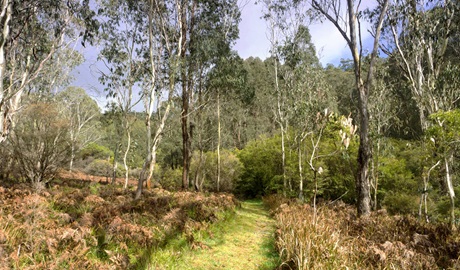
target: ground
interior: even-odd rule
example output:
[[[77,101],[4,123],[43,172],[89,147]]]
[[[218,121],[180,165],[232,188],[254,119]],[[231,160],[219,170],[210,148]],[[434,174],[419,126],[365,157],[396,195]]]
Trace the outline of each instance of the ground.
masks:
[[[207,232],[202,235],[195,235],[195,249],[179,245],[171,245],[157,252],[154,255],[153,261],[149,269],[275,269],[279,263],[274,246],[274,239],[275,223],[263,205],[261,201],[245,201],[237,210],[235,214],[230,216],[223,222],[210,229],[210,233]]]

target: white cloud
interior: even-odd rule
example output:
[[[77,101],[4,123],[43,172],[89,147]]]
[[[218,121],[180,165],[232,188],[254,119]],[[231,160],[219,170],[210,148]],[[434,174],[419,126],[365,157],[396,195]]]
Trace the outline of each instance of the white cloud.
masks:
[[[349,49],[344,39],[337,29],[336,30],[332,24],[325,22],[323,23],[313,24],[309,27],[312,38],[312,41],[315,45],[318,57],[323,65],[324,66],[329,63],[337,64],[341,58],[345,58],[349,57],[350,53]]]
[[[261,4],[255,5],[254,1],[250,1],[244,8],[242,12],[242,20],[239,25],[240,29],[240,39],[236,41],[234,49],[238,51],[241,57],[245,59],[251,56],[263,59],[269,56],[269,51],[270,45],[267,36],[267,27],[266,23],[262,18],[262,9]],[[316,48],[317,53],[321,63],[325,66],[329,63],[336,65],[340,63],[340,59],[347,59],[351,58],[351,53],[344,39],[332,23],[325,21],[322,23],[312,23],[309,27],[313,42]],[[371,24],[362,21],[362,31],[363,43],[366,48],[370,48],[372,38],[367,30]],[[363,8],[368,8],[374,6],[368,0],[363,4]]]
[[[266,33],[267,28],[266,23],[262,17],[262,8],[261,4],[255,4],[254,1],[250,1],[244,8],[242,11],[242,20],[239,25],[240,31],[240,38],[236,42],[234,49],[238,51],[239,55],[244,59],[245,59],[251,56],[256,57],[263,59],[267,58],[269,55],[269,49],[270,45]]]

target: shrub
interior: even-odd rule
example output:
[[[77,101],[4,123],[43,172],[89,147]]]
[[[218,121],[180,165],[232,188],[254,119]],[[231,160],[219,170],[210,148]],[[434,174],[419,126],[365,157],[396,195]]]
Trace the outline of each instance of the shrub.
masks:
[[[114,154],[113,151],[106,147],[98,144],[96,143],[91,143],[86,146],[86,147],[81,150],[80,149],[79,155],[81,159],[87,159],[88,157],[92,157],[95,159],[109,159],[113,158]]]
[[[195,151],[192,157],[190,171],[191,178],[198,182],[197,183],[199,190],[203,190],[204,189],[213,191],[217,191],[217,152],[205,152],[201,158],[201,164],[200,161],[200,155],[198,151]],[[243,168],[242,164],[234,152],[227,149],[223,149],[220,154],[221,156],[220,187],[220,191],[232,192],[234,189],[236,181],[240,176]]]
[[[263,138],[259,140],[249,142],[244,149],[239,152],[238,157],[243,165],[243,171],[239,180],[236,186],[236,192],[241,195],[248,197],[253,197],[262,196],[266,194],[275,192],[277,187],[282,184],[282,177],[276,177],[282,175],[282,166],[281,151],[280,136],[270,138]],[[272,181],[276,178],[278,182]]]
[[[182,173],[182,168],[180,168],[172,169],[168,167],[163,170],[161,174],[160,181],[161,186],[168,190],[176,190],[180,188],[181,187]]]
[[[68,142],[68,124],[62,117],[57,109],[55,104],[47,102],[38,102],[29,104],[18,115],[21,119],[9,138],[13,155],[22,177],[30,181],[39,189],[46,182],[50,180],[56,175],[58,168],[67,163],[70,149]]]
[[[93,161],[84,169],[87,174],[99,176],[111,176],[113,168],[112,164],[109,161],[105,160],[99,160],[97,159]]]
[[[418,208],[418,202],[419,198],[418,196],[401,193],[392,192],[387,194],[383,203],[385,207],[390,214],[411,214],[416,215]]]

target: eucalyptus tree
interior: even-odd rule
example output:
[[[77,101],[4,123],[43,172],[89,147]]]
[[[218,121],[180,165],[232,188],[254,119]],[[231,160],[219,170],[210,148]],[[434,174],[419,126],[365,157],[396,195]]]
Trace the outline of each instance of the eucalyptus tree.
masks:
[[[247,112],[249,116],[247,119],[247,124],[245,129],[246,135],[246,141],[244,145],[249,141],[257,139],[260,135],[264,134],[269,136],[275,134],[278,129],[277,125],[274,119],[276,114],[272,113],[267,113],[267,108],[269,108],[269,104],[273,102],[272,89],[273,91],[271,80],[266,80],[270,75],[270,70],[272,66],[271,58],[263,61],[259,58],[250,57],[244,61],[245,68],[248,72],[247,79],[248,88],[253,92],[253,97]]]
[[[409,85],[412,97],[418,109],[419,119],[423,132],[427,131],[433,123],[442,128],[443,124],[442,118],[434,118],[434,121],[430,121],[429,116],[442,111],[446,112],[454,109],[460,97],[459,82],[460,70],[456,64],[452,63],[448,54],[451,40],[455,35],[457,27],[455,21],[460,10],[457,1],[427,1],[421,0],[409,1],[393,1],[387,13],[388,19],[385,25],[385,46],[380,47],[396,62]],[[451,158],[446,158],[442,161],[445,166],[445,179],[450,199],[453,203],[455,195],[450,174]],[[454,208],[452,203],[452,214]]]
[[[281,138],[282,167],[283,169],[283,181],[284,193],[285,195],[288,188],[292,191],[292,186],[291,181],[287,179],[286,174],[286,135],[288,131],[288,109],[290,106],[290,100],[286,92],[281,89],[279,75],[280,67],[280,58],[279,45],[282,39],[282,34],[281,30],[285,28],[286,20],[286,15],[284,12],[284,7],[279,2],[272,0],[266,0],[263,2],[264,6],[264,18],[268,21],[268,25],[270,48],[273,76],[273,87],[276,98],[276,104],[272,109],[275,116],[275,120],[280,128]]]
[[[419,110],[419,117],[422,130],[426,130],[430,124],[428,116],[440,110],[446,111],[454,108],[455,102],[458,98],[459,93],[454,91],[450,86],[445,84],[440,88],[438,83],[444,72],[449,72],[452,67],[446,53],[451,35],[455,32],[456,27],[452,20],[458,15],[459,9],[458,4],[454,1],[427,1],[421,0],[409,1],[401,0],[392,2],[387,13],[388,18],[385,25],[384,32],[385,43],[381,47],[397,64],[408,83],[413,97]]]
[[[385,137],[389,136],[389,131],[393,128],[398,128],[401,122],[398,117],[401,113],[400,101],[394,90],[396,86],[395,79],[391,77],[389,70],[390,68],[387,60],[381,60],[377,62],[377,66],[375,74],[375,81],[372,87],[372,91],[369,97],[369,112],[372,118],[370,125],[370,131],[373,141],[373,157],[371,161],[371,179],[370,184],[373,194],[373,209],[377,210],[378,204],[379,172],[380,163],[379,158],[385,145]]]
[[[237,105],[230,108],[234,111],[228,113],[227,116],[231,115],[233,117],[242,117],[242,115],[235,113],[235,107],[240,107],[244,102],[249,102],[252,97],[251,93],[248,91],[246,83],[247,79],[247,72],[244,68],[242,59],[234,52],[231,56],[227,58],[222,57],[210,73],[209,78],[208,87],[210,92],[214,92],[213,95],[216,102],[217,126],[217,173],[216,186],[218,193],[220,190],[221,168],[221,156],[220,154],[222,141],[221,140],[222,134],[221,121],[221,106],[231,107],[230,101],[237,103]],[[234,146],[238,146],[238,141],[237,139]],[[239,132],[241,131],[235,130],[229,133]]]
[[[182,1],[180,21],[180,30],[183,36],[180,56],[181,64],[180,69],[182,106],[181,119],[183,163],[182,188],[188,188],[190,184],[189,177],[189,170],[191,154],[192,130],[193,125],[190,121],[191,114],[195,111],[193,107],[194,96],[195,92],[200,92],[203,85],[203,78],[209,70],[211,66],[217,62],[220,57],[226,57],[230,52],[231,43],[238,37],[238,23],[240,19],[240,12],[237,0],[226,1],[222,0],[217,1],[213,0],[208,0],[202,1],[195,0],[191,1]],[[202,104],[198,104],[199,109]]]
[[[78,36],[77,32],[80,28],[85,40],[92,37],[92,29],[97,28],[97,24],[93,19],[94,12],[89,9],[88,1],[70,0],[72,1],[52,0],[2,0],[0,7],[1,37],[0,42],[0,143],[5,141],[15,122],[15,114],[20,110],[20,100],[24,93],[30,90],[29,85],[43,73],[46,63],[52,59],[56,52],[68,46],[74,37]]]
[[[308,28],[300,23],[291,35],[285,35],[285,40],[283,46],[280,46],[281,56],[284,63],[281,70],[281,74],[283,78],[283,87],[288,94],[292,98],[290,111],[291,115],[288,120],[288,124],[293,130],[294,138],[298,160],[299,182],[299,199],[304,200],[304,186],[303,157],[305,140],[308,139],[311,143],[309,150],[309,155],[308,164],[314,175],[315,182],[318,168],[315,164],[318,158],[319,146],[322,136],[323,130],[329,116],[330,108],[334,107],[329,86],[325,79],[325,74],[318,61],[315,48],[311,41],[311,37]]]
[[[157,157],[157,153],[173,104],[173,98],[177,87],[179,70],[181,65],[180,58],[183,49],[185,37],[181,27],[183,14],[185,7],[182,2],[177,1],[175,5],[168,1],[157,1],[149,0],[144,10],[144,17],[148,18],[148,27],[146,35],[148,38],[148,43],[146,57],[146,67],[147,71],[143,85],[143,97],[146,116],[147,153],[139,180],[136,195],[136,199],[141,197],[144,181],[150,187],[151,180],[155,166]],[[155,132],[152,139],[152,118],[155,107],[156,109],[157,122]],[[167,99],[162,99],[164,93]]]
[[[69,171],[72,171],[76,154],[79,150],[84,148],[89,144],[95,142],[100,139],[100,133],[98,129],[98,119],[101,113],[96,101],[89,96],[83,88],[70,87],[58,93],[56,99],[59,105],[62,106],[62,117],[67,120],[68,126],[70,149]]]
[[[319,140],[312,145],[311,157],[315,155],[321,137],[322,129],[315,129],[312,120],[316,117],[318,112],[324,111],[327,107],[335,107],[330,101],[331,97],[329,88],[317,57],[315,48],[311,41],[311,36],[307,25],[309,21],[307,6],[294,2],[289,5],[282,1],[264,0],[266,13],[265,17],[269,23],[271,51],[273,57],[274,87],[277,103],[273,108],[281,132],[282,164],[285,169],[285,144],[287,140],[288,129],[292,129],[298,158],[299,188],[299,198],[303,200],[304,192],[303,151],[304,140],[308,137],[312,138],[318,136]],[[291,180],[286,178],[286,172],[283,168],[283,184],[286,191],[288,185],[292,191]],[[317,170],[310,162],[310,169]]]
[[[127,162],[132,140],[131,136],[133,122],[135,119],[131,114],[135,105],[140,101],[138,96],[135,91],[139,89],[144,71],[143,52],[143,48],[147,42],[147,40],[144,34],[145,29],[144,20],[141,13],[136,11],[142,8],[142,2],[122,1],[101,1],[102,12],[99,14],[102,18],[101,27],[102,32],[101,39],[102,49],[100,53],[99,59],[103,61],[105,65],[106,71],[101,70],[99,80],[106,86],[107,96],[112,99],[119,108],[122,116],[122,127],[127,138],[125,151],[123,157],[123,162],[125,170],[125,182],[124,187],[127,188],[129,173],[129,168]],[[115,170],[117,161],[115,158],[114,163],[114,172]],[[122,137],[119,137],[120,142],[117,145],[121,144]],[[114,151],[116,157],[118,151]],[[115,173],[112,181],[115,181]]]
[[[341,0],[313,0],[307,1],[319,17],[327,20],[332,23],[342,36],[350,49],[353,60],[353,64],[355,79],[355,86],[358,92],[359,127],[360,143],[358,154],[358,171],[356,179],[357,201],[357,211],[359,216],[364,216],[369,215],[371,210],[370,203],[369,164],[372,157],[372,152],[371,143],[369,137],[369,120],[368,101],[372,83],[375,61],[378,55],[379,43],[382,28],[388,5],[389,0],[377,1],[379,13],[373,31],[373,46],[372,51],[369,57],[369,66],[366,72],[363,68],[363,45],[361,24],[362,12],[361,1],[347,0],[346,5],[342,6]]]

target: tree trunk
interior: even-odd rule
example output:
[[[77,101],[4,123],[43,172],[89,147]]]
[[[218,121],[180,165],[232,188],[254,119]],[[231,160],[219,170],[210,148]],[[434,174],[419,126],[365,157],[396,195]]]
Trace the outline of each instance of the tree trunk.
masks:
[[[287,186],[286,172],[286,168],[285,161],[286,163],[285,146],[285,137],[284,130],[281,126],[281,142],[282,158],[282,162],[283,180],[283,195],[286,196]]]
[[[75,157],[75,146],[76,142],[72,139],[71,140],[71,150],[69,166],[69,172],[72,172],[73,168],[73,165]]]
[[[217,192],[220,192],[220,185],[221,163],[220,149],[221,143],[221,131],[220,112],[220,92],[218,88],[217,93],[217,108],[218,128],[218,134],[217,153]]]
[[[368,97],[368,89],[362,85],[359,88],[359,97],[360,124],[360,128],[359,132],[360,138],[360,143],[358,153],[358,173],[356,179],[356,186],[358,198],[357,205],[358,216],[364,216],[369,215],[371,211],[370,202],[370,191],[369,174],[368,176],[369,168],[369,164],[372,157],[371,146],[369,138],[369,126],[368,103],[367,105]]]
[[[4,142],[7,138],[11,127],[11,123],[10,114],[8,107],[8,94],[5,88],[4,83],[4,79],[7,72],[6,54],[6,50],[5,46],[10,34],[10,23],[12,15],[12,1],[8,0],[3,0],[2,2],[0,22],[3,24],[2,29],[0,43],[0,143]]]
[[[303,173],[302,160],[302,156],[301,145],[302,141],[301,140],[298,144],[298,160],[299,178],[299,194],[298,196],[301,201],[305,200],[304,199],[303,190]]]
[[[181,34],[181,49],[180,53],[181,65],[182,92],[182,107],[181,118],[182,140],[183,167],[182,182],[182,189],[189,189],[189,173],[190,149],[189,124],[189,93],[187,87],[187,71],[186,54],[187,26],[186,5],[186,1],[182,1],[180,12]]]
[[[203,161],[203,151],[202,146],[200,141],[199,158],[199,160],[195,175],[194,182],[195,191],[201,191],[200,178],[202,169]]]
[[[128,186],[129,174],[129,168],[127,164],[127,159],[128,155],[131,145],[131,134],[130,130],[127,130],[127,146],[124,154],[123,161],[124,166],[125,170],[125,179],[124,188],[125,190]]]
[[[448,194],[450,199],[451,205],[451,215],[450,219],[451,227],[454,231],[455,227],[455,194],[451,178],[449,167],[449,159],[447,158],[445,158],[444,163],[445,161],[446,178],[446,182],[448,190]]]
[[[117,163],[119,150],[120,146],[120,143],[117,143],[115,149],[114,153],[114,157],[112,171],[112,184],[113,186],[116,182],[117,174],[118,161]]]

